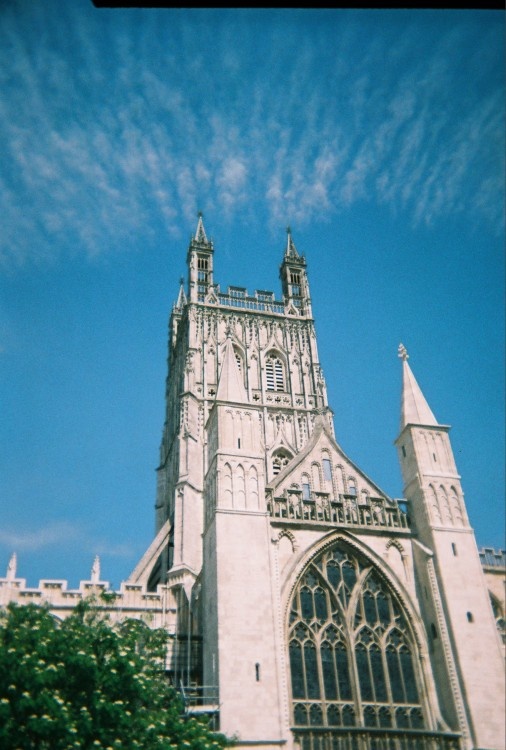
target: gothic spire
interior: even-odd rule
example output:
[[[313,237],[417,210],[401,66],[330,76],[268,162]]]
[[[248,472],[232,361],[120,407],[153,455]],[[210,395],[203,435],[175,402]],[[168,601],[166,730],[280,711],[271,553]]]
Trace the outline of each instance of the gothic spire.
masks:
[[[415,378],[407,361],[409,356],[406,349],[401,342],[398,349],[398,356],[403,360],[403,380],[401,406],[401,431],[409,424],[413,424],[427,426],[436,426],[438,423],[425,398]]]
[[[245,403],[247,400],[246,390],[243,383],[232,341],[231,332],[228,330],[224,351],[223,361],[220,374],[216,398],[221,401],[229,401],[237,403]]]

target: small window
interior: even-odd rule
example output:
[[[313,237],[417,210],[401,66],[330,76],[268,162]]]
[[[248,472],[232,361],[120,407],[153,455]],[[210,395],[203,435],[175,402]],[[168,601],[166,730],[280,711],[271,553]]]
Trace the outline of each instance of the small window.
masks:
[[[303,482],[302,485],[302,498],[305,502],[310,500],[310,486],[308,482]]]
[[[356,486],[355,481],[354,479],[350,479],[348,483],[348,494],[357,496],[357,490]]]
[[[272,463],[272,467],[273,475],[276,476],[286,467],[290,460],[291,456],[286,453],[282,451],[283,452],[276,453],[273,457]]]
[[[331,461],[327,458],[323,458],[323,471],[324,479],[327,481],[331,481],[332,479]]]
[[[267,357],[265,369],[266,373],[266,385],[268,391],[285,391],[284,376],[284,371],[283,364],[279,358],[274,354],[272,354]]]
[[[437,457],[435,453],[433,453],[433,456],[434,462],[437,462]]]
[[[406,451],[404,446],[401,446],[402,454],[405,459],[406,456]]]
[[[261,664],[257,663],[255,665],[255,673],[257,683],[259,680],[260,682],[260,665]]]
[[[437,639],[438,636],[436,628],[433,622],[431,625],[431,634],[433,639]]]
[[[470,623],[474,622],[474,618],[472,613],[468,611],[466,614],[467,620]]]
[[[300,272],[290,271],[290,282],[293,286],[293,284],[300,285]]]
[[[452,543],[452,552],[454,556],[457,556],[457,548],[455,543]]]

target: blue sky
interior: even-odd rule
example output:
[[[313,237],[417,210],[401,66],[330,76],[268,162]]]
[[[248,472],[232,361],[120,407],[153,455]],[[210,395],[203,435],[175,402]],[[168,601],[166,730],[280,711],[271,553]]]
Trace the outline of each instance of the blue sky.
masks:
[[[0,250],[1,450],[0,576],[14,550],[18,556],[18,574],[34,586],[40,578],[88,579],[95,553],[101,556],[102,577],[116,586],[127,577],[153,536],[155,476],[163,420],[167,319],[185,268],[186,248],[200,209],[215,244],[215,281],[281,293],[278,273],[289,223],[297,248],[307,258],[320,353],[340,445],[390,495],[400,497],[403,489],[393,441],[398,434],[401,376],[397,345],[404,342],[416,377],[439,423],[452,424],[452,442],[478,544],[499,547],[504,544],[504,18],[501,11],[355,10],[97,10],[87,1],[10,2],[0,7],[0,212],[2,226]]]

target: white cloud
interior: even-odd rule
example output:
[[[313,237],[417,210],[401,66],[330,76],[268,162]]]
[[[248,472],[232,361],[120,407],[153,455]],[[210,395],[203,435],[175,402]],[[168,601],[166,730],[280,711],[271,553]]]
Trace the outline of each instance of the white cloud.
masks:
[[[14,551],[22,550],[29,551],[37,551],[58,544],[65,544],[73,543],[80,538],[81,533],[78,527],[68,522],[60,521],[43,527],[38,528],[34,531],[28,530],[18,531],[20,530],[12,531],[5,529],[0,530],[0,544]]]
[[[158,215],[171,233],[194,217],[196,209],[210,206],[230,217],[248,203],[261,200],[263,211],[274,221],[309,223],[361,200],[379,200],[421,222],[430,222],[456,211],[475,211],[477,221],[501,222],[504,171],[500,167],[504,143],[502,91],[483,94],[469,86],[467,99],[452,90],[460,82],[458,65],[451,66],[451,54],[466,37],[456,31],[433,46],[422,61],[412,56],[406,38],[392,51],[378,34],[357,55],[358,31],[352,25],[333,29],[315,28],[313,36],[292,27],[292,35],[282,35],[276,24],[269,30],[264,43],[250,39],[241,25],[249,16],[234,16],[234,29],[217,26],[212,49],[207,53],[187,16],[164,28],[164,15],[144,15],[138,36],[124,23],[114,31],[103,25],[99,15],[85,14],[82,20],[70,6],[61,18],[48,12],[44,17],[45,36],[36,39],[30,28],[35,11],[25,10],[24,24],[5,12],[3,24],[9,43],[0,50],[0,61],[6,80],[0,102],[0,136],[4,145],[0,200],[4,237],[0,252],[0,263],[8,268],[52,256],[76,237],[77,249],[91,256],[134,243]],[[488,49],[486,58],[491,71],[495,59]],[[249,40],[246,49],[240,47],[241,38]],[[483,73],[476,69],[476,85]]]
[[[115,543],[105,539],[80,525],[64,521],[57,521],[33,530],[28,529],[20,530],[11,530],[3,528],[0,532],[0,544],[9,552],[39,552],[56,546],[60,549],[78,549],[82,552],[87,552],[91,555],[98,554],[111,557],[131,558],[134,551],[128,543]]]

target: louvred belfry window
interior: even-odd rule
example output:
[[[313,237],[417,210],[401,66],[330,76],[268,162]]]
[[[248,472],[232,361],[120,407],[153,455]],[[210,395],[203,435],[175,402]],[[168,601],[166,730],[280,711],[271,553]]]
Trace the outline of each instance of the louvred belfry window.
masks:
[[[288,637],[293,707],[293,722],[295,727],[354,727],[422,729],[424,724],[417,669],[418,658],[416,645],[406,616],[397,597],[381,574],[366,559],[340,543],[321,553],[308,565],[300,578],[291,602]]]
[[[274,353],[267,356],[265,367],[266,377],[266,386],[268,391],[285,391],[285,386],[284,369],[282,361]]]

